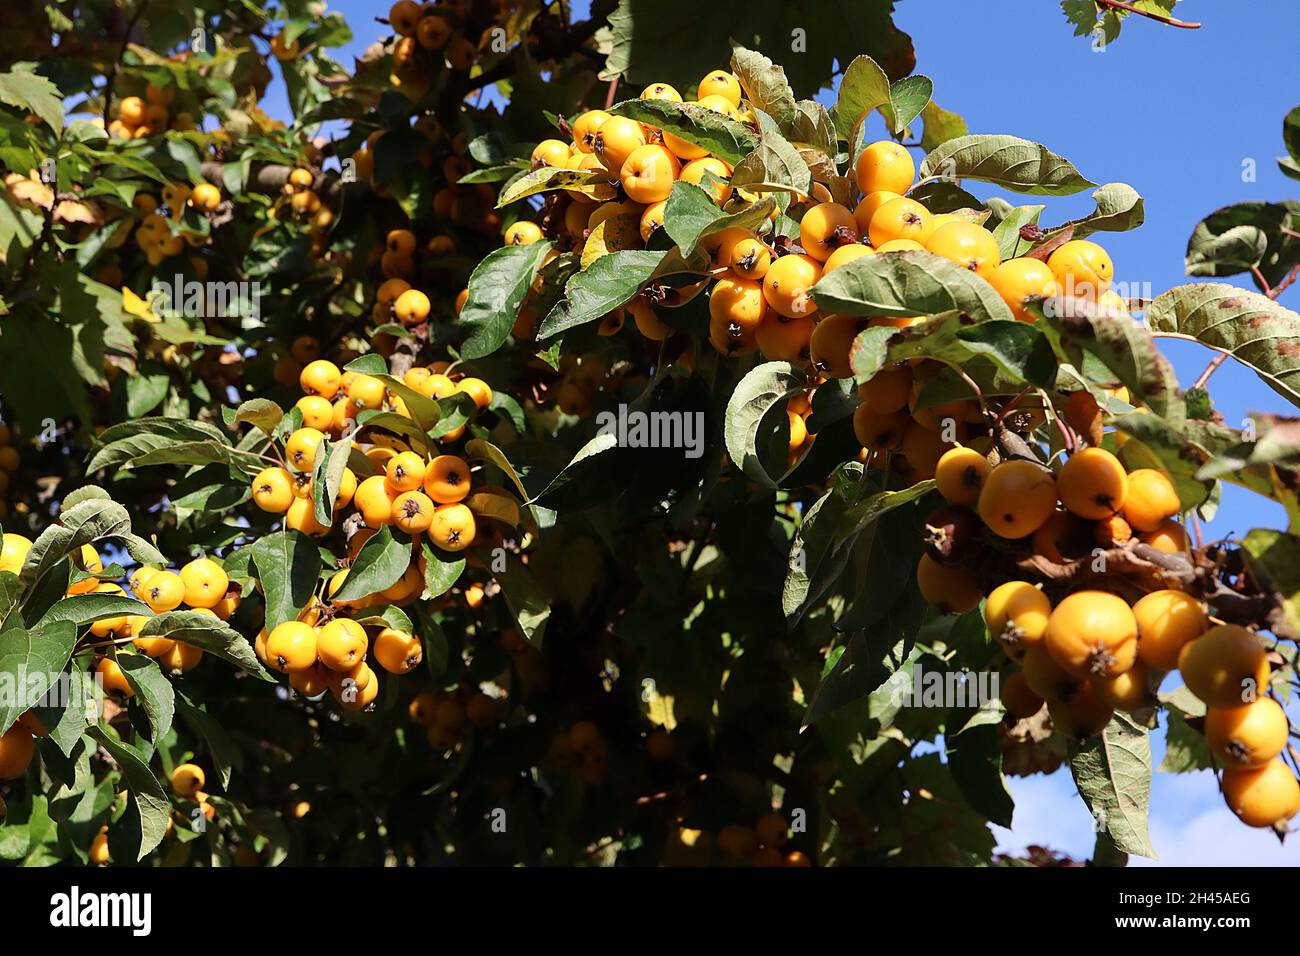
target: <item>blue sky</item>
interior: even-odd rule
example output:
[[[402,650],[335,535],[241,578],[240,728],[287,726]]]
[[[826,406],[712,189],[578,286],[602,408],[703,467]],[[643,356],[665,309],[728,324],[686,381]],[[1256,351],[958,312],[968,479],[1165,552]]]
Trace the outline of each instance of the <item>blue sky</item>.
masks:
[[[981,0],[977,3],[898,0],[895,22],[917,42],[917,70],[935,80],[935,101],[965,117],[973,133],[1010,133],[1042,143],[1071,160],[1093,182],[1129,182],[1146,200],[1146,225],[1130,234],[1096,236],[1114,257],[1118,281],[1149,284],[1155,294],[1186,281],[1182,258],[1191,229],[1210,211],[1237,201],[1294,198],[1300,189],[1277,170],[1283,115],[1300,102],[1300,61],[1293,46],[1300,33],[1300,5],[1291,0],[1256,0],[1247,6],[1188,0],[1178,6],[1179,17],[1205,23],[1198,31],[1178,30],[1130,17],[1119,40],[1100,53],[1073,32],[1055,3],[1044,0]],[[1245,829],[1223,806],[1210,773],[1155,775],[1151,805],[1151,831],[1164,865],[1300,864],[1300,839],[1281,848],[1270,832]],[[1050,776],[1009,781],[1017,807],[1012,831],[997,831],[1002,847],[1013,850],[1034,842],[1087,858],[1093,846],[1092,821],[1065,770]],[[1212,379],[1212,395],[1229,423],[1238,424],[1251,411],[1291,412],[1283,400],[1251,372],[1229,360]],[[1219,514],[1206,530],[1214,538],[1282,522],[1281,508],[1227,485]],[[335,0],[329,6],[346,14],[358,37],[337,56],[345,65],[380,34],[373,3]],[[1185,385],[1193,382],[1213,353],[1193,343],[1165,342],[1164,348]],[[1093,205],[1087,195],[1046,200],[1045,224],[1089,213]],[[286,115],[282,87],[277,81],[265,104],[273,115]],[[1299,284],[1283,295],[1282,303],[1300,309]],[[1254,160],[1257,181],[1243,181],[1243,162]],[[1163,757],[1163,731],[1153,736],[1156,764]],[[718,37],[719,67],[727,63],[726,37]],[[809,30],[834,28],[824,21],[807,25]],[[586,1],[574,5],[585,16]]]

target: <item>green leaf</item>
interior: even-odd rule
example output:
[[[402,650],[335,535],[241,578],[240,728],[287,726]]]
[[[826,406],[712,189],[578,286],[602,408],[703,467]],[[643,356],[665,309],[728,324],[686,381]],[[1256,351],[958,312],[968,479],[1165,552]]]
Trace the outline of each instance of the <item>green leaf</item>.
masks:
[[[86,733],[105,748],[122,771],[123,779],[132,798],[139,822],[132,821],[136,828],[132,836],[133,845],[129,849],[135,852],[135,860],[141,860],[160,844],[166,833],[168,818],[171,812],[171,804],[163,787],[138,750],[117,738],[106,725],[91,726]]]
[[[447,592],[461,576],[466,564],[465,559],[434,548],[426,542],[423,546],[425,561],[424,590],[421,596],[423,600],[431,600]]]
[[[353,447],[353,442],[351,438],[340,441],[322,441],[316,452],[313,479],[314,511],[317,522],[327,527],[333,524],[334,508]]]
[[[774,407],[784,404],[789,395],[807,386],[807,375],[795,365],[785,362],[770,362],[756,366],[740,380],[728,400],[724,422],[724,437],[729,457],[745,475],[767,488],[776,489],[777,483],[766,467],[760,447],[771,448],[771,436],[761,433],[760,427]],[[779,464],[785,465],[784,456]],[[787,424],[783,419],[778,424]]]
[[[792,540],[789,563],[782,591],[782,604],[788,627],[792,629],[810,606],[821,598],[846,565],[858,536],[883,515],[928,493],[935,487],[933,481],[922,481],[902,491],[880,491],[859,462],[847,462],[835,472],[831,489],[807,510]]]
[[[134,419],[146,414],[158,406],[166,397],[170,388],[170,378],[165,372],[155,374],[138,374],[127,379],[127,414]]]
[[[1292,635],[1300,632],[1300,537],[1277,530],[1257,528],[1250,531],[1242,541],[1242,555],[1253,579],[1264,593],[1275,592],[1281,599],[1282,622]]]
[[[1011,372],[1033,385],[1043,388],[1053,388],[1057,375],[1058,361],[1046,336],[1042,331],[1029,324],[1013,320],[992,320],[956,330],[955,338],[973,353],[986,356],[1004,369]]]
[[[626,117],[659,129],[702,148],[723,161],[735,166],[758,146],[758,139],[746,126],[720,113],[694,104],[660,100],[633,99],[616,104],[609,109],[610,114]]]
[[[131,531],[130,518],[125,508],[117,503],[92,500],[83,502],[60,512],[61,524],[48,526],[34,541],[26,557],[20,578],[25,584],[37,581],[71,553],[78,552],[83,546],[104,538],[120,536]]]
[[[394,605],[373,605],[357,611],[353,619],[365,626],[388,627],[414,634],[415,628],[409,616],[400,608]]]
[[[1277,286],[1300,261],[1300,241],[1293,233],[1300,231],[1300,201],[1288,200],[1280,203],[1242,202],[1216,210],[1196,226],[1189,240],[1186,255],[1186,269],[1190,276],[1224,277],[1257,268],[1270,287]],[[1258,250],[1262,241],[1263,251]]]
[[[933,92],[933,83],[927,76],[916,74],[904,78],[890,86],[890,103],[884,110],[886,120],[895,135],[902,134],[921,113],[930,102]]]
[[[921,142],[922,147],[927,153],[950,141],[966,136],[969,130],[965,121],[960,115],[943,109],[931,100],[920,113],[924,126]]]
[[[1206,707],[1184,685],[1169,693],[1159,695],[1167,714],[1166,752],[1158,770],[1162,772],[1181,773],[1200,770],[1213,769],[1214,763],[1208,743],[1203,733],[1190,725],[1187,720],[1206,716]]]
[[[986,281],[947,259],[924,251],[905,252],[860,257],[824,276],[811,290],[819,309],[828,314],[905,317],[937,314],[957,309],[978,321],[986,319],[1013,320],[1010,309]]]
[[[1045,206],[1041,205],[1027,205],[1013,208],[998,224],[993,231],[994,238],[998,243],[1001,256],[1004,261],[1016,257],[1032,248],[1032,244],[1025,241],[1020,235],[1020,230],[1027,225],[1036,225]]]
[[[1071,748],[1070,766],[1077,787],[1099,827],[1104,827],[1117,848],[1127,853],[1155,859],[1156,855],[1149,838],[1147,823],[1152,767],[1152,761],[1147,730],[1133,722],[1127,715],[1117,714],[1101,735]]]
[[[789,132],[792,128],[798,112],[795,97],[786,78],[785,70],[763,54],[737,45],[732,50],[731,66],[743,89],[745,98],[755,107],[771,115],[783,131]]]
[[[62,133],[64,119],[63,97],[58,87],[45,77],[29,71],[0,73],[0,102],[31,112],[40,118],[57,133]]]
[[[1100,231],[1113,232],[1127,231],[1141,226],[1145,220],[1144,200],[1132,187],[1124,183],[1108,183],[1092,193],[1096,206],[1094,213],[1067,222],[1046,232],[1050,236],[1071,228],[1073,239],[1080,239]]]
[[[263,536],[250,546],[250,551],[265,598],[265,626],[268,632],[284,622],[296,619],[298,614],[309,602],[319,577],[322,563],[319,548],[309,538],[297,531],[284,530]]]
[[[511,182],[501,191],[496,208],[501,208],[519,200],[545,192],[563,189],[579,191],[595,199],[607,199],[612,197],[611,174],[602,170],[576,170],[558,167],[545,166],[521,176]]]
[[[0,633],[0,673],[8,687],[22,690],[20,695],[8,694],[0,695],[0,734],[7,732],[19,716],[43,698],[67,665],[77,638],[77,627],[68,621],[54,621],[28,630],[13,628]]]
[[[1095,357],[1126,387],[1137,401],[1177,426],[1185,417],[1185,406],[1172,365],[1159,350],[1147,329],[1127,316],[1117,314],[1088,300],[1055,298],[1045,301],[1041,310],[1052,328],[1059,332],[1066,355],[1075,367],[1082,367],[1085,354]]]
[[[551,611],[549,595],[526,565],[515,556],[507,555],[504,570],[494,572],[494,576],[501,589],[502,596],[525,638],[534,646],[540,648]]]
[[[664,214],[664,228],[686,259],[690,259],[702,241],[729,228],[741,228],[754,230],[767,219],[776,207],[776,199],[768,196],[732,214],[723,213],[706,191],[692,184],[681,181],[674,183],[666,204]]]
[[[468,360],[481,358],[494,352],[505,343],[542,260],[553,247],[550,242],[538,242],[528,245],[503,247],[488,254],[475,268],[469,280],[467,300],[456,322],[470,332],[461,348],[461,358]]]
[[[244,763],[243,751],[233,742],[219,720],[199,707],[182,693],[178,693],[176,698],[177,712],[183,723],[204,740],[223,789],[229,788],[232,769],[243,769]]]
[[[615,308],[624,305],[639,293],[643,285],[648,282],[664,257],[663,251],[636,250],[611,253],[596,260],[588,269],[576,273],[566,282],[564,298],[546,315],[539,328],[538,337],[544,339],[573,328],[599,319]]]
[[[968,135],[947,141],[928,154],[919,171],[920,178],[973,179],[992,183],[1014,191],[1037,195],[1069,195],[1097,185],[1084,177],[1068,161],[1039,144],[1008,135]]]
[[[851,143],[859,123],[870,113],[891,103],[889,79],[877,63],[869,56],[862,55],[854,58],[845,71],[839,90],[836,112],[836,126],[840,139]]]
[[[172,611],[158,615],[147,622],[138,636],[147,637],[164,637],[197,647],[251,674],[269,682],[275,681],[257,659],[251,643],[227,624],[219,619],[193,611]]]
[[[1300,315],[1261,295],[1222,283],[1201,283],[1178,286],[1157,297],[1146,312],[1147,326],[1154,335],[1193,340],[1228,354],[1252,369],[1276,391],[1293,404],[1300,406]]]
[[[162,741],[171,729],[175,712],[175,696],[172,684],[163,673],[155,661],[141,654],[131,654],[119,653],[116,659],[134,693],[131,701],[143,707],[152,729],[152,738],[155,743]]]
[[[141,601],[119,594],[92,593],[69,596],[56,603],[41,619],[39,623],[44,624],[66,621],[73,623],[78,628],[102,619],[129,615],[151,616],[152,610]]]
[[[807,195],[812,189],[812,172],[799,150],[785,139],[773,119],[764,112],[756,110],[760,128],[760,138],[755,148],[734,166],[730,182],[735,186],[757,191],[779,191]]]
[[[268,399],[258,398],[242,402],[238,407],[233,418],[234,423],[249,423],[255,426],[269,437],[273,437],[277,428],[284,416],[284,412],[278,404]]]
[[[16,608],[23,593],[24,589],[17,575],[9,571],[0,571],[0,626],[4,623],[11,612]]]
[[[411,542],[396,539],[388,526],[384,526],[368,539],[349,568],[347,577],[333,596],[334,600],[350,601],[376,594],[396,584],[412,563]]]
[[[1001,743],[998,725],[986,724],[970,728],[948,738],[947,758],[954,781],[972,807],[996,825],[1010,828],[1015,805],[1001,771],[1002,761]]]

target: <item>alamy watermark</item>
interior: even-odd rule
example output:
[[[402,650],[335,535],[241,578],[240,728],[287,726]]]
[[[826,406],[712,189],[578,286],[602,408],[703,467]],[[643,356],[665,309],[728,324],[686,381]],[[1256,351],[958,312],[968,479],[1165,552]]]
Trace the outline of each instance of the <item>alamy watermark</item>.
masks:
[[[617,412],[608,410],[599,412],[596,417],[598,435],[613,435],[620,447],[635,448],[682,448],[687,459],[697,459],[703,456],[705,437],[705,417],[703,412],[631,411],[626,404],[619,404]]]
[[[224,282],[188,280],[178,272],[170,282],[158,279],[153,280],[152,290],[155,294],[151,302],[151,310],[160,318],[186,317],[191,318],[261,318],[261,282],[235,281]]]
[[[995,671],[926,671],[918,660],[912,674],[912,680],[896,687],[893,694],[895,703],[903,707],[921,707],[950,709],[967,707],[980,708],[1000,697],[1000,675]]]
[[[0,706],[21,712],[37,708],[65,710],[84,706],[84,713],[88,720],[96,720],[101,712],[105,694],[102,673],[62,672],[55,674],[28,670],[21,666],[17,671],[0,673]]]

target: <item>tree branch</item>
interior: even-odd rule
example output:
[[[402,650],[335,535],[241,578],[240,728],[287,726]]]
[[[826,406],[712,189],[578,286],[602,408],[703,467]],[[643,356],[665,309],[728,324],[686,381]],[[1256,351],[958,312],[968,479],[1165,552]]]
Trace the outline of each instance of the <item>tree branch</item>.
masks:
[[[1109,9],[1134,13],[1167,25],[1183,29],[1199,29],[1203,24],[1196,22],[1182,21],[1174,18],[1137,8],[1122,0],[1095,0],[1098,5]]]

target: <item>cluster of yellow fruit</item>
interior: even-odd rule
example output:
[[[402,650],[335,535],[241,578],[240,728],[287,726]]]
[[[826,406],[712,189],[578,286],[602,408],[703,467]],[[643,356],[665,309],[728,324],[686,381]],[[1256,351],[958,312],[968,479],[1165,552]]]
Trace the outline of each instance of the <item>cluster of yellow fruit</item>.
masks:
[[[336,513],[354,504],[368,529],[353,536],[348,545],[356,552],[372,531],[387,524],[413,535],[427,534],[430,542],[445,551],[460,552],[474,543],[477,531],[476,515],[465,502],[470,495],[472,478],[469,464],[456,454],[428,456],[413,451],[407,442],[385,433],[368,432],[370,442],[363,452],[378,473],[359,482],[350,468],[344,469],[334,507]],[[331,530],[315,518],[313,476],[317,448],[328,434],[336,439],[356,433],[356,416],[363,411],[388,409],[409,419],[407,404],[377,377],[340,369],[327,359],[317,359],[304,366],[299,382],[306,393],[295,405],[302,414],[303,426],[288,436],[283,449],[283,465],[266,468],[251,481],[251,496],[263,511],[285,515],[286,526],[315,537]],[[453,382],[444,362],[435,366],[411,368],[403,377],[404,384],[430,398],[444,398],[459,392],[470,395],[477,411],[489,407],[492,391],[484,380],[468,376]],[[410,586],[417,595],[422,578],[417,560],[412,562]],[[443,444],[455,442],[464,435],[464,424],[440,437]]]
[[[814,182],[811,196],[800,196],[788,213],[799,218],[799,244],[777,243],[770,218],[756,229],[728,227],[702,243],[713,259],[709,339],[716,350],[731,357],[758,351],[769,361],[811,362],[814,370],[827,377],[849,377],[848,351],[857,332],[871,324],[903,327],[920,319],[857,319],[819,313],[810,290],[825,275],[859,257],[922,249],[949,259],[987,280],[1021,321],[1033,321],[1030,304],[1061,294],[1103,302],[1107,308],[1126,315],[1127,304],[1110,289],[1114,266],[1102,247],[1085,240],[1068,241],[1052,251],[1046,260],[1027,255],[1003,262],[998,242],[972,210],[933,215],[921,202],[903,195],[915,184],[916,167],[905,146],[884,140],[865,147],[854,169],[861,196],[853,207],[834,202],[826,185]],[[647,124],[593,109],[577,117],[571,127],[572,141],[545,139],[532,151],[532,164],[609,174],[608,200],[596,201],[591,188],[571,189],[545,220],[559,246],[581,247],[599,225],[618,236],[619,248],[633,248],[662,227],[667,197],[677,180],[698,185],[730,212],[754,202],[758,196],[730,184],[731,166],[706,150]],[[718,69],[699,82],[696,104],[750,124],[754,118],[735,76]],[[647,338],[662,339],[673,330],[657,320],[643,296],[628,304]],[[509,227],[506,243],[525,244],[543,239],[544,230],[534,222],[522,221]],[[683,101],[669,84],[656,83],[643,90],[642,98]],[[613,314],[602,323],[602,334],[613,334],[622,326],[621,315]],[[516,328],[517,335],[529,328],[526,304]]]
[[[467,2],[435,3],[420,3],[413,0],[398,0],[389,10],[388,21],[397,36],[392,48],[393,70],[391,83],[416,98],[429,89],[439,60],[453,71],[464,72],[469,70],[479,58],[477,45],[461,33],[460,26],[472,11],[472,4]]]
[[[182,223],[186,208],[194,208],[205,214],[212,214],[222,202],[220,188],[206,182],[193,186],[177,182],[164,186],[160,197],[147,192],[137,192],[132,201],[134,216],[122,218],[106,244],[107,249],[118,249],[130,236],[145,255],[150,266],[158,266],[167,258],[179,255],[188,247],[196,248],[211,244],[211,238],[196,230],[188,229]],[[101,266],[96,276],[99,281],[119,287],[124,283],[121,266],[109,263]],[[207,277],[208,261],[196,255],[189,259],[199,279]]]
[[[284,622],[269,631],[262,627],[255,640],[254,649],[259,659],[270,669],[288,675],[290,686],[304,697],[315,698],[329,691],[345,709],[359,711],[369,707],[379,695],[379,680],[367,661],[367,654],[373,650],[374,660],[387,672],[399,675],[408,674],[423,661],[423,648],[420,638],[400,629],[381,626],[372,643],[364,625],[355,619],[343,616],[343,611],[356,609],[359,602],[322,601],[314,597],[296,620]],[[347,571],[341,571],[330,580],[329,588],[336,591]]]
[[[435,751],[444,752],[452,750],[468,732],[474,729],[482,730],[496,724],[498,704],[495,698],[478,690],[462,685],[451,691],[423,691],[410,701],[408,709],[410,720],[425,728],[428,741]]]
[[[280,218],[290,215],[307,223],[313,255],[319,256],[326,250],[328,233],[335,220],[335,212],[323,203],[316,189],[317,174],[307,167],[299,165],[289,171],[286,181],[281,188],[281,199],[276,208]]]
[[[147,87],[143,98],[139,96],[127,96],[118,103],[117,117],[107,125],[109,136],[120,139],[142,138],[171,129],[186,131],[195,129],[194,116],[184,111],[172,112],[171,108],[175,95],[175,90],[150,83]]]
[[[1046,703],[1057,732],[1080,739],[1101,733],[1116,711],[1141,711],[1157,705],[1155,691],[1168,672],[1178,670],[1186,687],[1207,706],[1205,736],[1223,769],[1222,790],[1230,808],[1249,826],[1269,826],[1284,822],[1300,810],[1300,784],[1279,756],[1288,741],[1289,725],[1284,711],[1268,694],[1270,671],[1266,647],[1255,633],[1238,625],[1212,622],[1203,603],[1166,575],[1158,588],[1117,575],[1112,582],[1121,591],[1141,590],[1136,602],[1102,589],[1071,589],[1057,602],[1030,580],[1002,581],[985,596],[976,566],[989,545],[985,530],[1002,540],[1027,543],[1029,554],[1054,564],[1087,563],[1105,587],[1107,551],[1135,540],[1168,554],[1188,551],[1188,536],[1175,519],[1182,507],[1173,483],[1161,470],[1145,468],[1128,472],[1117,457],[1100,446],[1076,450],[1055,473],[1039,463],[1015,458],[992,466],[987,457],[967,447],[950,450],[937,462],[936,485],[948,503],[926,521],[926,550],[917,569],[918,586],[926,600],[949,613],[965,613],[983,604],[988,631],[1020,669],[1003,682],[1002,698],[1009,715],[1031,717]]]
[[[731,165],[704,149],[653,126],[596,109],[580,114],[569,128],[572,140],[546,139],[537,144],[530,157],[534,168],[553,167],[609,174],[607,189],[568,189],[546,221],[558,247],[581,249],[594,229],[606,223],[607,236],[617,234],[618,248],[634,248],[662,227],[666,203],[674,182],[681,181],[702,187],[717,203],[730,209],[757,201],[758,195],[730,187]],[[705,280],[673,302],[651,302],[642,294],[614,311],[602,321],[598,332],[606,336],[618,334],[630,313],[640,334],[653,341],[663,341],[675,330],[656,316],[653,305],[679,305],[704,288]],[[755,126],[755,115],[742,97],[740,82],[727,70],[714,70],[698,82],[694,104]],[[520,245],[539,241],[546,235],[539,224],[523,219],[506,229],[505,243]],[[726,230],[707,239],[704,244],[721,266],[741,237],[742,230]],[[665,83],[653,83],[641,93],[641,98],[684,102],[678,90]],[[531,337],[537,316],[526,300],[513,332],[519,338]],[[752,310],[753,302],[734,301],[734,293],[720,282],[719,309]],[[715,318],[711,340],[722,352],[736,353],[719,333],[719,320]],[[559,254],[558,248],[550,251],[543,265]]]
[[[133,593],[156,614],[187,607],[223,620],[229,617],[238,605],[239,597],[220,566],[207,558],[197,558],[175,571],[140,566],[129,578]],[[151,615],[127,615],[97,620],[91,624],[86,645],[102,655],[94,666],[105,690],[129,698],[135,693],[118,662],[119,655],[129,653],[124,646],[129,643],[138,652],[157,660],[164,669],[174,673],[193,670],[205,653],[199,648],[165,637],[140,636]],[[29,710],[0,739],[0,780],[20,778],[30,763],[35,750],[34,738],[49,736],[39,720]],[[68,585],[66,596],[97,594],[126,594],[121,585],[92,576],[104,572],[103,560],[91,545],[84,545],[74,556],[77,567],[91,575]],[[19,574],[33,542],[18,533],[5,533],[0,544],[0,571]]]
[[[7,498],[12,481],[11,476],[17,472],[21,465],[21,458],[17,449],[11,445],[12,434],[11,430],[7,424],[0,422],[0,520],[4,519],[8,513],[9,507]]]
[[[240,604],[239,590],[231,587],[226,571],[216,562],[204,556],[188,562],[177,571],[141,566],[132,573],[128,583],[135,595],[156,614],[177,610],[190,610],[221,620],[228,620]],[[165,670],[175,673],[187,672],[198,666],[205,654],[201,648],[164,637],[143,637],[140,633],[151,618],[145,614],[100,619],[92,624],[90,631],[106,654],[97,663],[96,670],[102,676],[105,689],[129,698],[134,693],[117,660],[128,640],[138,652],[158,661]],[[124,589],[112,582],[98,582],[92,578],[80,583],[85,591],[70,589],[69,593],[125,594]],[[82,549],[81,561],[87,571],[103,571],[102,561],[89,545]]]

